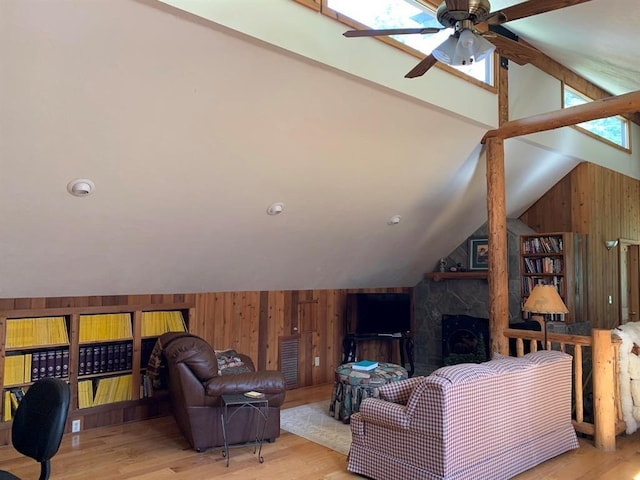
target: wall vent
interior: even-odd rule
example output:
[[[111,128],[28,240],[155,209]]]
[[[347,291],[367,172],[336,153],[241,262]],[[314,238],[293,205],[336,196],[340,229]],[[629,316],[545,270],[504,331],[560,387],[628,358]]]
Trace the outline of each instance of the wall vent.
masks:
[[[286,388],[295,388],[299,386],[298,375],[299,336],[296,336],[279,337],[279,368],[285,379]]]

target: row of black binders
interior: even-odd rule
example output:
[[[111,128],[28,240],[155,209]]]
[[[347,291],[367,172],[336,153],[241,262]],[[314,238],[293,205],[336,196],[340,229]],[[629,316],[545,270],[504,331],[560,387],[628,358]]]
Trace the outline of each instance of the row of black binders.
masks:
[[[81,346],[79,350],[79,364],[78,375],[87,375],[118,371],[130,370],[132,367],[132,342],[121,342],[119,343],[99,344],[93,345]]]
[[[69,363],[69,349],[57,349],[35,352],[31,353],[31,381],[35,381],[41,378],[50,377],[64,378],[68,377]]]

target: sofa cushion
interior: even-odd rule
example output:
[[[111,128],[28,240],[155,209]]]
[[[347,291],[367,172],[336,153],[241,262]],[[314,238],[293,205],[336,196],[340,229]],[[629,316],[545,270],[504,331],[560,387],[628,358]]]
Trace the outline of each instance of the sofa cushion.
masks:
[[[431,375],[447,380],[452,384],[459,384],[473,381],[482,378],[497,375],[497,372],[493,369],[485,364],[473,364],[466,363],[443,367],[442,367],[433,372]]]
[[[545,364],[552,363],[558,360],[558,359],[570,357],[567,353],[555,350],[540,350],[535,352],[531,352],[527,354],[522,357],[534,363],[539,364]]]
[[[484,364],[488,366],[499,373],[517,372],[523,370],[534,368],[534,362],[533,362],[527,358],[521,357],[512,357],[504,356],[498,357],[494,356],[494,359]]]

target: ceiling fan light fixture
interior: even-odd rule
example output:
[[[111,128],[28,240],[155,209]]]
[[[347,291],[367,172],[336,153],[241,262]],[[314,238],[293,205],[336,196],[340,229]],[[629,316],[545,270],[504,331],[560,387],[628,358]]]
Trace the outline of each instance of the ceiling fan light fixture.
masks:
[[[449,64],[458,66],[467,65],[480,61],[489,55],[494,51],[495,46],[482,37],[471,30],[465,28],[460,32],[452,62]]]
[[[451,65],[453,61],[458,41],[457,37],[454,35],[450,35],[444,42],[437,47],[431,52],[434,57],[439,61],[446,64]]]

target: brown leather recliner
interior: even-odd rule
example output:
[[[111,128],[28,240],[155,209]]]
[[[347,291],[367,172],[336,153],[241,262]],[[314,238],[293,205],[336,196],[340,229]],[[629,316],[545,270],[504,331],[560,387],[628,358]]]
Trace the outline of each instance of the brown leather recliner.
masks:
[[[280,434],[280,409],[285,397],[285,379],[279,371],[256,371],[252,361],[247,355],[237,354],[244,364],[246,372],[223,375],[219,375],[217,356],[212,347],[204,340],[194,335],[169,333],[162,335],[158,341],[162,346],[162,355],[167,367],[167,379],[173,413],[180,429],[187,440],[196,451],[201,451],[224,444],[221,420],[221,395],[251,391],[258,391],[265,394],[269,404],[264,435],[264,441],[274,441]],[[256,435],[255,412],[249,408],[245,408],[235,413],[226,429],[229,444],[243,443],[254,440]]]

